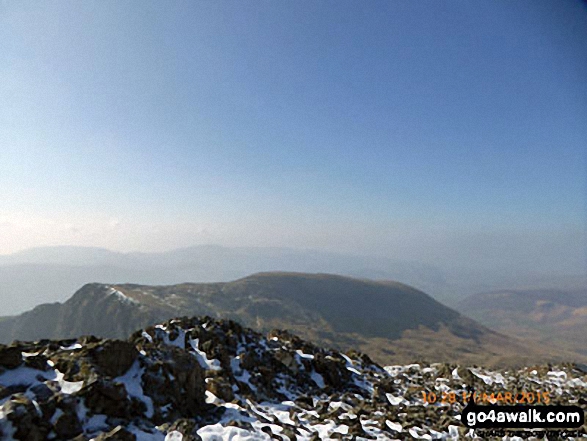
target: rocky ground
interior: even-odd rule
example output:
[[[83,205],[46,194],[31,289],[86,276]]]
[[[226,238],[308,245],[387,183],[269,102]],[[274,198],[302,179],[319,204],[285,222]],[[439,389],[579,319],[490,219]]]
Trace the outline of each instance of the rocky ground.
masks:
[[[283,331],[275,331],[263,336],[234,322],[203,318],[175,319],[138,332],[126,341],[82,337],[74,340],[19,343],[0,347],[0,438],[24,440],[146,440],[171,441],[210,440],[442,439],[490,439],[486,434],[475,433],[460,423],[460,414],[470,393],[482,404],[510,399],[546,404],[576,404],[587,410],[587,367],[578,365],[540,366],[501,372],[444,364],[420,364],[380,367],[363,354],[351,352],[345,354],[319,348]]]

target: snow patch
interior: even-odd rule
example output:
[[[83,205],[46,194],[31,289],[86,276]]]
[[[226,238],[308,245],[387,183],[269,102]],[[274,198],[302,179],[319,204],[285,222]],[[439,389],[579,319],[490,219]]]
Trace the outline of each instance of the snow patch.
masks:
[[[398,423],[392,422],[388,420],[386,420],[386,425],[392,430],[398,432],[402,432],[402,425]]]
[[[505,384],[505,380],[503,376],[499,373],[483,373],[481,369],[473,368],[469,368],[470,372],[474,375],[483,380],[487,385],[491,385],[495,383],[500,384]]]
[[[127,391],[128,395],[132,396],[145,403],[147,410],[145,415],[150,419],[154,413],[153,403],[151,398],[144,394],[141,381],[143,370],[140,366],[138,359],[125,374],[116,378],[115,381],[123,384]]]
[[[140,303],[136,300],[132,298],[127,296],[120,291],[112,287],[110,287],[107,292],[107,296],[114,296],[121,302],[125,304],[132,305],[139,305]]]
[[[195,355],[198,361],[203,368],[211,370],[220,370],[221,368],[220,362],[216,359],[208,359],[207,354],[203,351],[198,348],[199,340],[198,338],[189,340],[191,347],[195,350]]]
[[[170,431],[165,437],[165,441],[182,441],[183,439],[183,435],[181,432],[177,431]]]
[[[386,396],[391,405],[397,406],[397,405],[401,404],[404,400],[404,398],[400,397],[396,397],[389,393],[386,393]]]
[[[300,357],[305,359],[312,360],[314,359],[314,355],[310,354],[306,354],[302,352],[302,351],[298,349],[296,352]]]
[[[78,343],[75,343],[71,345],[66,347],[62,346],[59,347],[63,350],[69,350],[67,351],[81,349],[82,347],[82,345]]]
[[[68,381],[64,380],[64,374],[57,370],[56,371],[56,377],[55,379],[58,383],[63,394],[72,394],[77,392],[82,389],[84,383],[83,381],[73,382]]]

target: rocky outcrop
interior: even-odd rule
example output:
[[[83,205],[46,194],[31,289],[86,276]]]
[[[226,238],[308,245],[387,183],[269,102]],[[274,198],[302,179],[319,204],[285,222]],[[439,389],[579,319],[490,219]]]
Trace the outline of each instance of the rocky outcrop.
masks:
[[[342,353],[314,346],[287,332],[276,330],[265,336],[232,322],[203,317],[175,319],[135,333],[126,341],[84,337],[79,339],[55,341],[45,340],[0,347],[0,438],[23,440],[121,440],[196,441],[208,439],[295,440],[358,439],[459,439],[469,432],[457,419],[465,403],[463,397],[471,388],[478,392],[504,390],[541,390],[554,403],[575,403],[587,409],[587,374],[577,365],[532,367],[516,371],[497,372],[446,364],[418,364],[382,367],[372,362],[366,355],[355,352]],[[442,399],[448,390],[454,393],[449,402]]]
[[[122,374],[128,370],[137,358],[138,352],[133,344],[129,342],[114,340],[109,340],[104,342],[94,349],[91,354],[94,363],[104,375],[111,377],[116,377]]]
[[[0,367],[10,369],[16,368],[17,366],[21,365],[23,361],[21,352],[15,347],[8,347],[4,345],[0,345]]]

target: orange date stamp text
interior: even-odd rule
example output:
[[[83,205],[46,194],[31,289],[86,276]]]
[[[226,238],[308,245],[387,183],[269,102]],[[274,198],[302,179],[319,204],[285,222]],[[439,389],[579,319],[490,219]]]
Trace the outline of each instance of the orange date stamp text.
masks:
[[[466,404],[472,400],[476,404],[499,404],[504,405],[527,404],[550,404],[550,398],[549,392],[533,391],[507,392],[509,391],[490,392],[453,392],[449,391],[437,392],[430,392],[422,391],[421,394],[424,402],[430,404],[453,404],[457,403]]]

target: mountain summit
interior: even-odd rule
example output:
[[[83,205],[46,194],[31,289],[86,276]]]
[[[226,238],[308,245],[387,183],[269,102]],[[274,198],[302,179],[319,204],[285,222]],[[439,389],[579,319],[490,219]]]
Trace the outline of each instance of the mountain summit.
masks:
[[[559,352],[549,354],[497,333],[439,303],[423,292],[398,282],[377,282],[327,274],[283,273],[259,273],[233,282],[163,286],[89,284],[80,289],[67,302],[41,305],[23,314],[0,321],[0,340],[8,343],[13,340],[34,340],[44,338],[70,338],[90,334],[112,338],[126,338],[136,330],[172,317],[202,315],[236,320],[259,331],[266,331],[276,328],[289,330],[319,344],[343,350],[353,348],[366,352],[381,363],[409,362],[424,358],[436,361],[451,362],[457,361],[489,365],[514,364],[551,360],[577,360]]]

